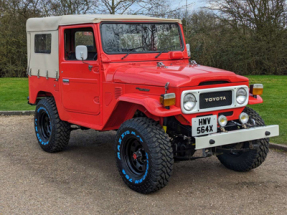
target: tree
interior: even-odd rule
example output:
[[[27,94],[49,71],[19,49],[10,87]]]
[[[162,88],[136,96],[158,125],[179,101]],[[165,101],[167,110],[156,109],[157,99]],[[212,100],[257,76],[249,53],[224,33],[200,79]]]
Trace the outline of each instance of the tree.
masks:
[[[169,0],[100,0],[99,3],[98,11],[99,13],[120,14],[141,14],[157,16],[166,16],[166,12],[168,12],[169,8]]]
[[[287,69],[287,34],[286,29],[287,11],[286,0],[223,0],[219,1],[216,1],[216,8],[219,12],[217,17],[224,24],[230,27],[235,34],[235,37],[240,38],[240,41],[247,43],[247,48],[246,52],[249,52],[250,57],[247,63],[250,70],[251,71],[257,74],[283,74]]]
[[[57,0],[45,1],[43,0],[42,4],[43,6],[46,10],[47,15],[59,15],[78,14],[83,14],[90,13],[94,11],[97,5],[98,1],[96,0]]]
[[[0,76],[13,76],[20,77],[25,75],[26,71],[26,32],[26,20],[31,17],[36,17],[40,15],[40,11],[38,8],[39,4],[39,0],[6,0],[2,0],[0,6],[0,47],[1,45],[0,54]]]

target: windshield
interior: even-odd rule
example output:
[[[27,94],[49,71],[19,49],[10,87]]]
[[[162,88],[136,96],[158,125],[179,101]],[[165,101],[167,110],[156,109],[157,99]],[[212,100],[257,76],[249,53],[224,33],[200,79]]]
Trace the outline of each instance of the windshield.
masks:
[[[105,52],[110,54],[127,53],[144,53],[151,52],[174,51],[181,51],[183,48],[179,25],[176,23],[163,23],[159,24],[153,23],[119,23],[117,24],[105,23],[101,25],[101,32],[102,38],[103,48]]]

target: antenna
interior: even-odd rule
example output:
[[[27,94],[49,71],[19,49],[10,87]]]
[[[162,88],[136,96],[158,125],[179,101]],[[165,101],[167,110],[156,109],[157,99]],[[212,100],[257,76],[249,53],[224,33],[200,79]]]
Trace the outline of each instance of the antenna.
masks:
[[[186,7],[185,20],[186,24],[185,22],[186,26],[186,33],[185,37],[187,37],[187,0],[186,1]]]

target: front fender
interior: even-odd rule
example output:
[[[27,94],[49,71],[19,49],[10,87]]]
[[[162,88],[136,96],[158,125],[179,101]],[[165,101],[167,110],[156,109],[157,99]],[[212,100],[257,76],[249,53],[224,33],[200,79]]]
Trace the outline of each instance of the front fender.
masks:
[[[252,97],[254,96],[249,96],[249,100],[248,104],[251,105],[263,103],[263,100],[258,94],[256,98]]]
[[[159,96],[149,95],[141,95],[133,93],[129,94],[125,94],[119,97],[119,101],[122,101],[137,104],[142,106],[145,107],[148,112],[153,115],[159,117],[166,117],[173,116],[181,114],[181,110],[180,108],[175,106],[171,106],[170,109],[167,109],[163,107],[159,100],[160,100]]]

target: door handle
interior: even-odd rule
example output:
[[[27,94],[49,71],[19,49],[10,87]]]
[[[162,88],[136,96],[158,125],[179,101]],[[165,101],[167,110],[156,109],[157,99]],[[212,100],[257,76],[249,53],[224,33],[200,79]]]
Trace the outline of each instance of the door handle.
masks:
[[[69,79],[63,79],[63,83],[69,83]]]

